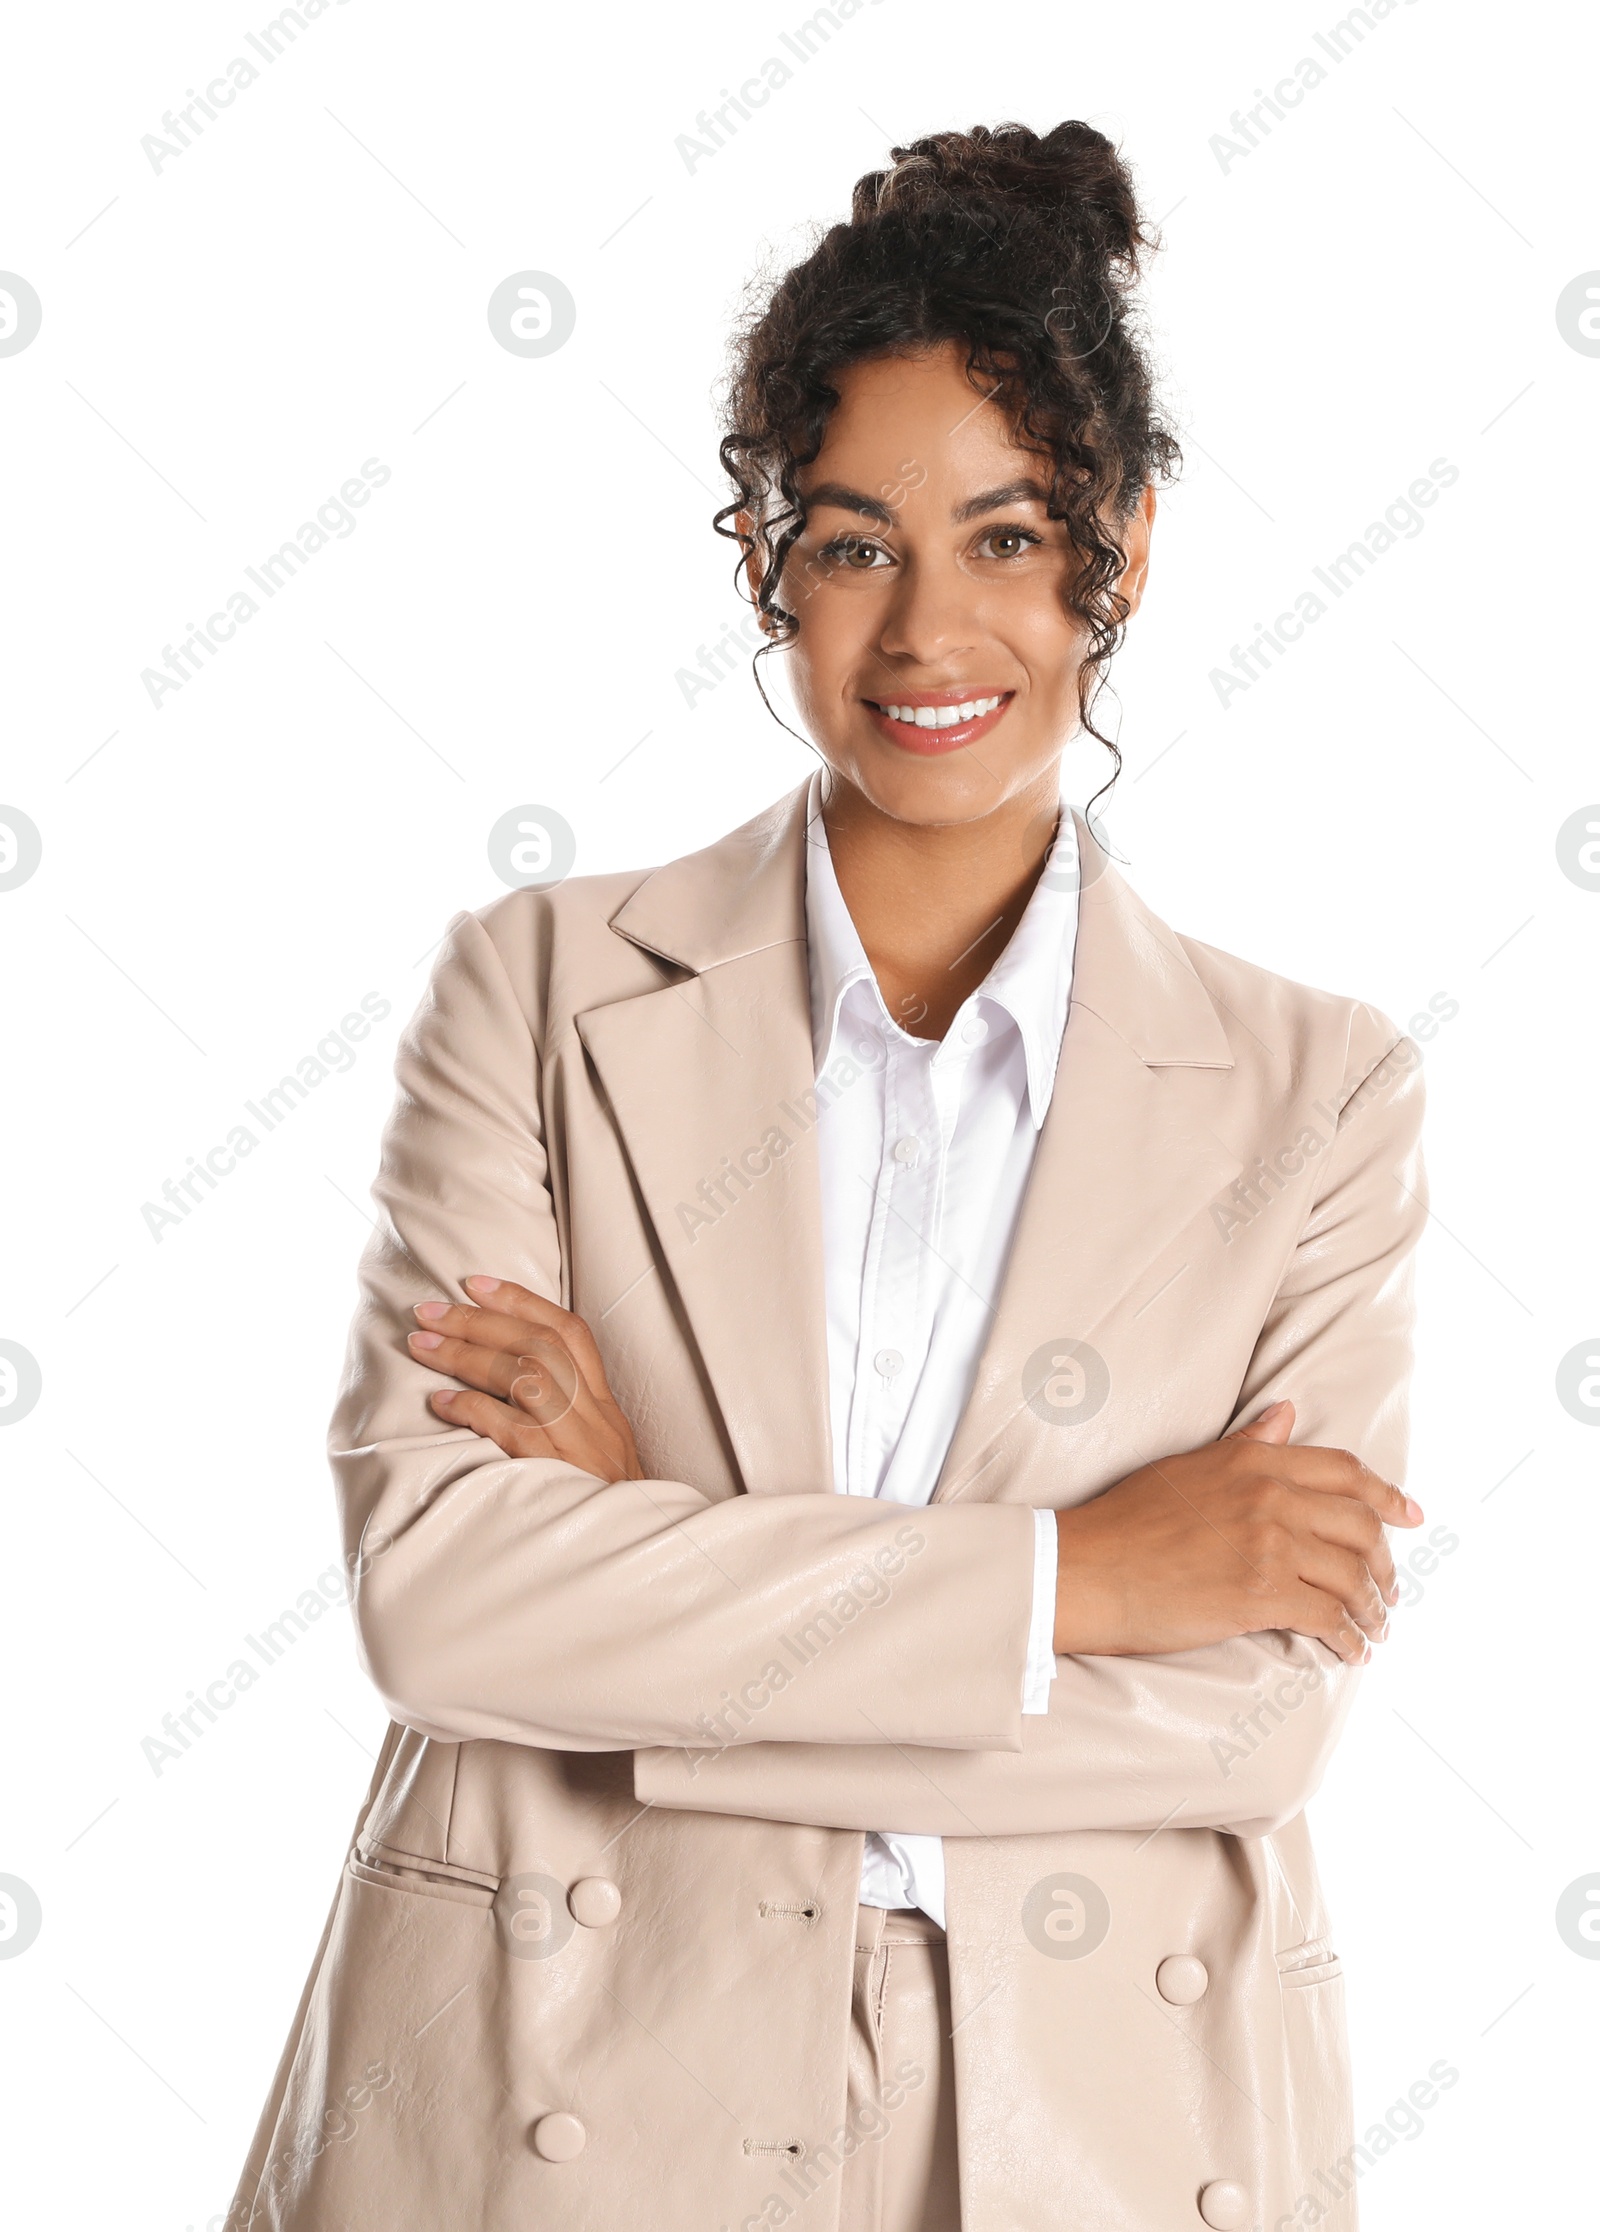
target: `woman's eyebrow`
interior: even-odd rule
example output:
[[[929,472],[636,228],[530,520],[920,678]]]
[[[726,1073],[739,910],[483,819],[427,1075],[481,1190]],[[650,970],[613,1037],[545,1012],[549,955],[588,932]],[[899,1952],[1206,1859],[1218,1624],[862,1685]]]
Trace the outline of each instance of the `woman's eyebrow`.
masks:
[[[808,510],[829,507],[852,512],[887,526],[894,524],[894,513],[881,501],[839,483],[823,483],[805,494],[803,500]]]
[[[1047,491],[1031,478],[1021,478],[973,497],[952,510],[952,520],[961,523],[1008,505],[1031,501],[1045,504],[1048,500]]]
[[[893,526],[896,514],[885,502],[840,483],[825,482],[805,494],[804,501],[809,511],[830,507],[850,512],[886,526]],[[1030,501],[1045,504],[1048,500],[1047,490],[1031,478],[1021,478],[974,496],[952,510],[952,521],[962,523],[1008,505]]]

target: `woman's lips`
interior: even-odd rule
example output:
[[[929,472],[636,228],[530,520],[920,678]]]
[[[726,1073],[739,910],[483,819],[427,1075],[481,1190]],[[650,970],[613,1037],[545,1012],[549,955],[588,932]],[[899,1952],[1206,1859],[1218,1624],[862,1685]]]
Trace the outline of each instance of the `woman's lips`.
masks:
[[[879,732],[900,749],[927,756],[943,754],[965,747],[987,733],[1004,717],[1015,692],[963,691],[909,693],[881,702],[865,700],[866,708]],[[904,709],[935,709],[964,704],[982,703],[997,697],[999,702],[986,711],[948,726],[930,726],[896,717],[885,709],[888,703]]]

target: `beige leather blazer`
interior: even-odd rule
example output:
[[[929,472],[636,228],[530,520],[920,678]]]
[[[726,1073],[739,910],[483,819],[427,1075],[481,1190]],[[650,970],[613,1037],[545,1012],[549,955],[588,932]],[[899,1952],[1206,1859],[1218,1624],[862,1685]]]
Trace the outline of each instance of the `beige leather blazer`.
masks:
[[[1172,2232],[1218,2226],[1355,2222],[1341,1977],[1303,1820],[1359,1680],[1312,1641],[1272,1632],[1168,1657],[1063,1659],[1047,1717],[1021,1716],[1033,1505],[1074,1506],[1150,1459],[1208,1442],[1282,1394],[1297,1404],[1295,1440],[1348,1447],[1396,1481],[1404,1472],[1412,1252],[1424,1220],[1419,1051],[1385,1016],[1172,933],[1079,830],[1088,870],[1062,1064],[987,1347],[931,1506],[915,1511],[832,1494],[805,937],[803,789],[705,851],[658,869],[512,893],[454,921],[401,1052],[348,1366],[330,1438],[362,1651],[393,1719],[229,2224],[295,2232],[681,2232],[836,2221],[846,2096],[846,2040],[863,1830],[883,1825],[947,1837],[948,1927],[966,2232]],[[485,1269],[556,1297],[589,1321],[651,1478],[608,1485],[554,1460],[514,1460],[425,1407],[437,1379],[407,1353],[410,1308]],[[1056,1369],[1084,1396],[1062,1415]]]

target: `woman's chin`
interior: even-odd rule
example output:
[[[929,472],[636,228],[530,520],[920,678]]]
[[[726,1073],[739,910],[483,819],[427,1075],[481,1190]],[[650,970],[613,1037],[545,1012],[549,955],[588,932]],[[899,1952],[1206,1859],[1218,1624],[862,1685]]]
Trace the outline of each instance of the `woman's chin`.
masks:
[[[832,803],[837,804],[840,786],[859,792],[867,804],[888,818],[916,827],[946,827],[982,821],[1021,791],[1030,790],[1054,768],[1056,755],[1049,756],[1047,765],[1007,766],[991,753],[979,754],[965,748],[937,755],[910,752],[873,739],[861,746],[853,741],[843,749],[819,743],[818,748],[830,771]]]

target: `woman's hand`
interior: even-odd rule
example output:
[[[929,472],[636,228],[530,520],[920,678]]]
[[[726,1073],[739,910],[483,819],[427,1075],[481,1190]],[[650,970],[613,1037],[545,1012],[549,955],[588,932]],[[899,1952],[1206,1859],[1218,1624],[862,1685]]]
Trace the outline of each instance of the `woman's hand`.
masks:
[[[1370,1636],[1382,1640],[1398,1591],[1384,1525],[1418,1526],[1424,1518],[1419,1506],[1344,1450],[1287,1446],[1295,1410],[1283,1401],[1249,1426],[1208,1446],[1142,1468],[1087,1504],[1058,1512],[1056,1654],[1159,1655],[1261,1631],[1288,1630],[1317,1638],[1350,1664],[1371,1658]]]
[[[471,1428],[514,1457],[554,1457],[608,1482],[644,1478],[630,1426],[610,1393],[597,1345],[583,1320],[512,1282],[476,1274],[463,1282],[483,1307],[430,1302],[413,1306],[425,1330],[410,1334],[407,1345],[417,1360],[464,1383],[467,1391],[437,1390],[429,1404],[451,1424]]]

